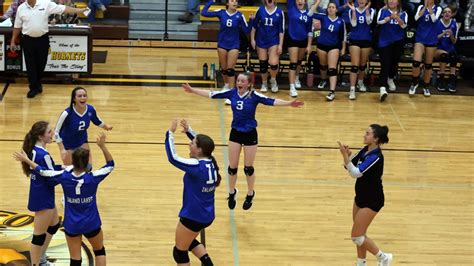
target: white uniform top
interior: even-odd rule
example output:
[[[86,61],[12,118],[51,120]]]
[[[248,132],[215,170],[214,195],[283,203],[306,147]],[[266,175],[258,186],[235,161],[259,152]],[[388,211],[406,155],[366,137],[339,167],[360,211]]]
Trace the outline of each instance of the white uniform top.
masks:
[[[15,28],[22,28],[22,33],[31,37],[40,37],[47,33],[49,29],[48,26],[48,19],[51,14],[62,14],[66,7],[63,5],[59,5],[49,0],[36,0],[36,4],[32,8],[26,1],[18,7],[17,13],[14,25]]]

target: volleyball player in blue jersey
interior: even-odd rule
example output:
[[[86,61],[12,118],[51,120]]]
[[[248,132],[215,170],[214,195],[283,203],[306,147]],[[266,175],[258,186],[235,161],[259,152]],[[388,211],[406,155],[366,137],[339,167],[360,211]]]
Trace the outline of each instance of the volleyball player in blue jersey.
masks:
[[[185,172],[183,179],[184,186],[182,206],[179,215],[180,219],[176,229],[175,245],[173,249],[173,257],[178,265],[190,265],[189,260],[188,251],[190,251],[200,259],[203,265],[208,266],[214,265],[205,248],[196,238],[203,229],[211,225],[215,218],[215,190],[219,185],[221,181],[218,164],[212,154],[216,145],[209,136],[201,134],[196,134],[191,129],[185,120],[181,121],[184,131],[192,141],[189,145],[190,155],[189,159],[183,158],[178,155],[175,148],[174,136],[177,126],[177,121],[173,120],[169,129],[166,133],[165,147],[169,162],[179,169]]]
[[[217,49],[219,62],[225,85],[224,84],[224,89],[233,88],[235,85],[235,66],[238,58],[240,45],[240,32],[242,31],[246,34],[250,33],[252,21],[253,17],[250,17],[250,21],[248,24],[245,17],[241,12],[237,11],[238,1],[236,0],[227,0],[226,9],[222,9],[214,11],[209,11],[210,6],[214,3],[214,0],[209,0],[201,12],[201,15],[205,17],[215,17],[219,18],[220,28],[218,35],[218,40]]]
[[[57,122],[55,132],[56,141],[59,146],[62,160],[64,165],[71,165],[71,153],[77,148],[82,147],[89,150],[89,146],[87,142],[87,130],[89,127],[91,121],[96,125],[108,131],[112,130],[112,126],[108,125],[99,118],[95,109],[92,105],[87,104],[88,97],[86,89],[82,87],[75,87],[71,94],[70,106],[61,114]],[[92,159],[88,160],[92,163]]]
[[[256,109],[258,104],[277,106],[286,106],[299,107],[305,103],[297,100],[289,101],[269,98],[251,89],[250,78],[248,74],[240,74],[237,79],[237,86],[229,90],[213,91],[192,88],[189,84],[183,84],[184,90],[189,93],[193,93],[205,97],[209,97],[213,99],[230,99],[233,113],[232,128],[228,142],[229,160],[228,175],[229,173],[229,190],[228,207],[234,210],[236,203],[236,195],[238,191],[236,188],[237,176],[240,154],[243,147],[244,153],[244,172],[247,178],[247,195],[243,205],[244,210],[251,208],[255,194],[254,185],[255,187],[255,179],[254,162],[257,150],[258,144],[257,122],[255,118]]]
[[[293,97],[298,97],[297,89],[301,89],[301,83],[299,78],[299,74],[301,69],[301,64],[307,52],[308,56],[311,52],[313,35],[312,34],[312,20],[310,16],[308,16],[308,11],[306,8],[306,0],[288,0],[288,5],[287,5],[289,21],[288,32],[288,48],[290,59],[290,67],[289,76],[290,90],[289,94]]]
[[[72,165],[61,171],[55,170],[50,170],[37,164],[29,159],[24,152],[14,154],[14,157],[18,160],[28,164],[34,171],[36,175],[40,175],[47,178],[47,182],[52,186],[61,184],[65,197],[64,229],[70,254],[70,266],[80,266],[82,261],[81,256],[82,234],[88,239],[93,248],[95,256],[95,265],[100,266],[106,265],[106,254],[103,242],[103,233],[101,229],[101,221],[97,207],[96,199],[96,195],[99,184],[111,173],[114,167],[114,162],[112,156],[105,145],[106,139],[105,134],[101,133],[97,139],[97,144],[102,151],[106,161],[106,165],[98,170],[91,172],[87,171],[87,166],[89,163],[89,150],[80,147],[75,150],[72,155]]]
[[[277,7],[275,0],[264,0],[264,5],[259,8],[256,13],[251,32],[251,44],[253,48],[257,50],[260,66],[260,70],[262,82],[261,92],[268,92],[268,87],[267,83],[268,77],[268,68],[270,65],[270,79],[271,91],[275,93],[278,92],[278,85],[276,79],[278,73],[279,57],[281,55],[283,48],[285,20],[283,11]]]
[[[325,98],[329,101],[333,101],[335,97],[335,93],[337,82],[337,67],[340,55],[345,54],[346,44],[346,30],[344,20],[337,16],[337,5],[331,1],[328,5],[327,10],[327,14],[315,13],[321,1],[318,0],[311,6],[309,14],[314,19],[320,20],[321,26],[320,35],[317,41],[317,52],[320,64],[321,76],[323,79],[317,88],[324,88],[326,73],[329,77],[330,92]]]
[[[377,18],[377,23],[380,27],[378,45],[381,64],[381,70],[379,75],[380,91],[380,101],[383,102],[387,96],[387,88],[391,91],[395,91],[396,87],[394,80],[397,73],[398,65],[403,49],[403,41],[405,37],[405,29],[407,26],[408,18],[406,12],[402,11],[400,0],[388,0],[387,5],[380,9]]]
[[[424,5],[419,6],[415,15],[415,19],[418,23],[416,34],[413,59],[412,81],[409,90],[409,95],[414,95],[419,84],[420,74],[420,68],[424,54],[424,70],[422,88],[423,86],[423,93],[425,97],[429,97],[431,95],[429,85],[432,73],[432,64],[438,41],[436,30],[436,24],[441,14],[442,10],[440,7],[435,4],[435,0],[425,0]]]
[[[439,41],[437,46],[437,50],[435,56],[440,62],[439,78],[438,81],[437,89],[442,92],[448,90],[452,93],[456,93],[456,72],[458,57],[455,47],[457,40],[459,29],[459,25],[453,17],[457,11],[457,5],[451,5],[443,9],[442,19],[438,20],[436,27],[436,34]],[[448,73],[446,72],[447,64],[450,64]],[[449,79],[446,82],[446,75],[449,75]]]
[[[378,265],[385,266],[389,266],[393,258],[392,254],[382,252],[376,245],[372,239],[367,236],[367,231],[369,226],[375,217],[384,205],[385,200],[384,195],[382,181],[384,166],[384,157],[382,153],[381,145],[389,142],[388,133],[389,130],[387,126],[381,126],[377,124],[372,124],[368,128],[364,137],[364,143],[366,146],[360,150],[357,154],[351,157],[352,153],[348,146],[338,142],[340,151],[343,157],[344,165],[351,177],[356,178],[355,191],[356,195],[354,200],[353,209],[353,223],[351,235],[352,240],[357,247],[357,266],[366,266],[366,255],[367,251],[375,255],[378,261]]]
[[[45,253],[48,247],[52,237],[57,231],[60,226],[58,214],[55,204],[55,191],[54,186],[49,186],[45,178],[33,172],[28,164],[22,162],[23,171],[30,179],[30,184],[28,205],[28,209],[35,213],[34,220],[33,236],[30,248],[30,257],[32,265],[39,265],[46,262],[46,258]],[[62,167],[55,164],[49,153],[46,149],[46,145],[52,142],[54,133],[47,121],[39,121],[34,123],[30,130],[25,136],[23,144],[23,150],[28,157],[37,164],[46,169],[53,170],[58,170]]]
[[[349,35],[349,49],[351,60],[350,87],[349,99],[353,100],[356,99],[356,94],[355,90],[357,85],[359,91],[364,92],[367,90],[363,82],[368,59],[372,49],[371,50],[373,39],[371,25],[374,19],[375,10],[371,7],[370,9],[371,3],[366,0],[357,0],[357,8],[351,3],[348,4],[350,10],[349,17],[352,29]]]

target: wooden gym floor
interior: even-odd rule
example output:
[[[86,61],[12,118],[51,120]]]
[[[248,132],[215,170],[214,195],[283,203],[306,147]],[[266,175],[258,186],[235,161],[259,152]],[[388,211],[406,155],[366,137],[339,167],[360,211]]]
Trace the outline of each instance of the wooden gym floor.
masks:
[[[299,98],[306,102],[303,108],[259,107],[257,114],[260,146],[255,164],[257,178],[255,202],[251,210],[243,211],[241,206],[246,189],[243,166],[239,168],[238,187],[241,191],[235,211],[228,211],[226,179],[216,193],[216,220],[206,231],[206,240],[209,253],[216,265],[355,265],[356,252],[350,238],[354,180],[344,170],[336,141],[341,140],[355,149],[361,147],[365,128],[372,123],[387,124],[390,129],[390,143],[384,146],[385,164],[384,184],[386,204],[367,232],[384,251],[394,253],[394,265],[474,265],[473,197],[474,127],[473,97],[444,95],[425,98],[421,95],[411,98],[404,94],[392,94],[385,103],[379,103],[375,93],[358,94],[357,101],[348,101],[346,92],[338,92],[335,102],[325,103],[324,92],[302,91]],[[184,93],[181,88],[172,86],[137,86],[89,85],[89,103],[95,106],[100,116],[115,128],[108,135],[109,147],[116,161],[116,169],[99,188],[98,195],[99,208],[102,219],[109,265],[173,265],[172,250],[176,223],[182,195],[182,172],[168,164],[163,144],[165,132],[173,118],[187,118],[196,131],[211,135],[218,144],[215,154],[224,174],[227,167],[226,141],[228,137],[232,115],[231,110],[220,101],[207,99]],[[2,171],[0,185],[0,210],[30,214],[26,207],[30,181],[22,175],[20,165],[11,158],[12,152],[20,150],[23,136],[36,120],[48,120],[54,125],[59,115],[68,104],[72,85],[46,85],[43,94],[34,99],[26,99],[27,85],[11,84],[0,104],[0,167]],[[215,50],[139,48],[100,48],[108,51],[107,63],[94,65],[94,74],[151,75],[177,76],[182,78],[200,76],[203,62],[216,62]],[[177,135],[178,153],[185,158],[188,153],[186,135]],[[11,247],[12,239],[0,229],[0,248]],[[103,159],[96,146],[92,145],[94,167],[102,165]],[[48,148],[56,162],[61,163],[57,146],[51,143]],[[88,138],[93,141],[100,129],[91,126]],[[61,193],[59,186],[56,190],[58,208],[62,214]],[[269,96],[288,99],[287,90]],[[375,265],[375,259],[369,253],[368,264]],[[68,261],[64,258],[55,265],[67,265]],[[193,265],[199,265],[198,260],[191,256]]]

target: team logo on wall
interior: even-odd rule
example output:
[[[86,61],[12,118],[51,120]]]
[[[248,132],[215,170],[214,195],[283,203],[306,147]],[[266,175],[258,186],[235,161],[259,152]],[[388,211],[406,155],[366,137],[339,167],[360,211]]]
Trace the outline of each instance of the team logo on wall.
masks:
[[[0,266],[26,266],[30,265],[29,260],[29,250],[33,233],[34,216],[23,214],[0,210]],[[47,251],[48,262],[56,266],[66,266],[70,264],[70,258],[63,227],[61,227],[53,237]],[[82,242],[82,263],[91,266],[95,265],[91,250]]]

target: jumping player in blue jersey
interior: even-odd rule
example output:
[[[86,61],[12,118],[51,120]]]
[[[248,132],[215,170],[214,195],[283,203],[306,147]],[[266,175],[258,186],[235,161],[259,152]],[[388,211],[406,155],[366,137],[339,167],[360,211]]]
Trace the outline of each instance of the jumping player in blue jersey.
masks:
[[[228,169],[229,179],[229,192],[228,205],[230,209],[234,209],[236,204],[236,195],[238,191],[236,188],[238,166],[240,154],[243,147],[244,153],[244,172],[247,178],[247,195],[243,205],[243,210],[248,210],[252,205],[255,194],[254,188],[255,184],[254,162],[258,145],[257,122],[255,118],[256,109],[258,104],[274,106],[287,106],[298,107],[305,104],[301,101],[296,100],[290,101],[269,98],[251,89],[250,78],[248,74],[240,74],[237,79],[237,86],[229,90],[213,91],[192,88],[189,84],[183,84],[183,88],[187,92],[214,99],[230,99],[233,113],[232,128],[230,134],[228,145],[229,157],[229,165]]]
[[[451,5],[445,8],[444,7],[442,18],[436,23],[436,32],[438,40],[439,40],[435,56],[440,62],[440,66],[437,90],[443,92],[447,90],[452,93],[456,93],[456,72],[458,57],[455,47],[457,40],[459,30],[459,26],[455,19],[453,18],[457,11],[457,5]],[[446,70],[448,62],[450,64],[448,73]],[[448,81],[446,81],[446,75],[450,75]]]
[[[82,234],[87,238],[92,246],[95,256],[95,265],[100,266],[106,265],[106,253],[103,241],[103,233],[101,229],[101,221],[97,207],[96,199],[96,195],[99,184],[111,173],[114,167],[114,162],[112,157],[105,144],[106,138],[105,134],[101,133],[97,139],[97,144],[103,153],[106,161],[106,165],[98,170],[91,172],[87,171],[87,166],[89,162],[89,150],[82,148],[77,148],[72,155],[72,165],[63,170],[53,170],[43,167],[32,161],[28,158],[25,152],[15,153],[14,157],[18,160],[28,164],[34,171],[35,175],[42,176],[46,178],[49,185],[54,186],[61,183],[65,197],[64,228],[70,256],[70,266],[80,266],[82,262],[81,256]]]
[[[40,263],[46,263],[46,258],[45,253],[54,234],[56,233],[60,226],[58,214],[55,204],[55,191],[54,186],[49,186],[45,178],[33,172],[28,164],[22,162],[23,171],[30,179],[30,185],[28,205],[28,209],[35,213],[33,235],[30,248],[30,257],[32,265],[40,265]],[[54,133],[47,121],[39,121],[34,123],[30,130],[25,136],[23,144],[23,150],[28,157],[37,164],[46,169],[53,170],[58,170],[62,167],[55,164],[52,158],[46,148],[47,144],[52,143]]]
[[[394,79],[397,73],[398,65],[403,49],[403,41],[406,35],[405,30],[407,26],[408,18],[406,12],[402,11],[400,0],[388,0],[387,5],[380,9],[377,18],[377,23],[380,27],[378,44],[381,66],[381,70],[379,75],[380,93],[379,99],[382,103],[388,95],[387,88],[391,91],[395,91],[396,87]]]
[[[349,35],[349,49],[351,61],[350,88],[349,99],[354,100],[356,99],[356,90],[356,84],[360,92],[366,92],[367,90],[363,82],[368,60],[370,54],[373,41],[371,26],[371,24],[374,20],[375,10],[369,6],[371,6],[371,2],[367,0],[357,0],[357,8],[351,2],[348,5],[351,11],[349,13],[349,17],[352,29]]]
[[[348,146],[342,144],[338,141],[340,151],[343,157],[344,165],[351,177],[356,178],[355,190],[356,194],[353,206],[353,223],[351,235],[352,241],[357,247],[357,266],[366,266],[366,255],[367,251],[375,255],[378,261],[378,265],[389,266],[393,259],[392,254],[382,252],[376,245],[372,239],[367,236],[367,231],[369,226],[375,217],[384,205],[384,195],[382,181],[384,166],[384,157],[380,146],[389,142],[388,133],[389,130],[387,126],[381,126],[377,124],[372,124],[368,128],[364,137],[364,143],[366,146],[360,150],[357,154],[351,157],[352,153]]]
[[[215,191],[221,181],[218,164],[212,154],[215,147],[214,141],[209,136],[201,134],[194,133],[186,121],[182,119],[183,132],[187,134],[191,141],[189,145],[190,155],[189,159],[183,158],[178,155],[175,148],[174,135],[177,128],[177,120],[173,120],[169,129],[166,133],[165,147],[169,162],[179,169],[185,172],[183,179],[184,186],[182,206],[179,215],[180,219],[176,229],[175,245],[173,249],[173,256],[177,265],[189,265],[190,261],[188,251],[190,251],[199,258],[204,266],[212,266],[213,264],[205,248],[196,238],[202,230],[211,225],[215,218]]]
[[[320,67],[322,80],[318,86],[318,88],[324,88],[326,83],[325,79],[327,74],[329,77],[329,87],[330,91],[326,98],[329,102],[335,100],[335,93],[337,82],[337,67],[340,55],[344,55],[346,47],[346,32],[344,20],[337,16],[337,5],[331,1],[328,5],[327,10],[327,14],[315,13],[321,1],[317,0],[311,7],[309,14],[315,19],[320,20],[321,26],[320,35],[317,41],[317,52],[320,63]]]
[[[247,35],[250,31],[253,17],[250,17],[250,21],[248,24],[245,17],[241,12],[237,11],[238,1],[236,0],[227,0],[225,11],[222,9],[214,11],[209,11],[209,9],[214,2],[214,0],[209,0],[202,10],[201,15],[205,17],[215,17],[219,18],[220,28],[218,35],[218,40],[217,49],[219,62],[225,85],[224,84],[224,89],[235,87],[235,65],[238,58],[240,45],[240,35],[241,31]]]
[[[441,7],[440,7],[435,4],[435,0],[425,0],[424,5],[419,6],[415,15],[415,19],[418,23],[416,34],[413,59],[412,81],[409,90],[409,95],[414,95],[419,84],[420,74],[420,68],[423,56],[424,53],[424,71],[422,87],[423,87],[423,93],[425,97],[429,97],[431,95],[429,85],[432,73],[432,64],[438,41],[436,30],[436,26],[442,11]]]
[[[288,5],[287,5],[289,21],[288,32],[288,48],[290,59],[290,67],[289,76],[290,90],[289,95],[292,97],[298,97],[297,89],[301,89],[301,83],[299,78],[299,74],[301,69],[301,64],[307,52],[308,56],[311,52],[313,35],[312,34],[312,20],[310,16],[308,16],[308,11],[306,8],[306,0],[288,0]]]
[[[95,109],[92,105],[87,104],[88,97],[86,89],[81,87],[75,87],[71,94],[70,106],[61,114],[57,122],[55,132],[56,141],[59,146],[62,160],[64,165],[71,165],[71,156],[73,151],[77,148],[82,147],[89,150],[89,146],[87,142],[87,130],[91,122],[107,131],[112,130],[113,127],[103,122],[99,117]],[[88,160],[92,163],[92,159]]]
[[[276,6],[276,0],[264,0],[264,5],[259,8],[256,13],[251,32],[251,44],[253,48],[257,50],[260,66],[260,70],[262,81],[261,92],[268,92],[268,87],[267,83],[268,77],[268,68],[270,65],[270,79],[271,91],[275,93],[278,92],[278,85],[276,79],[278,71],[279,59],[283,49],[285,21],[284,14],[282,10]]]

